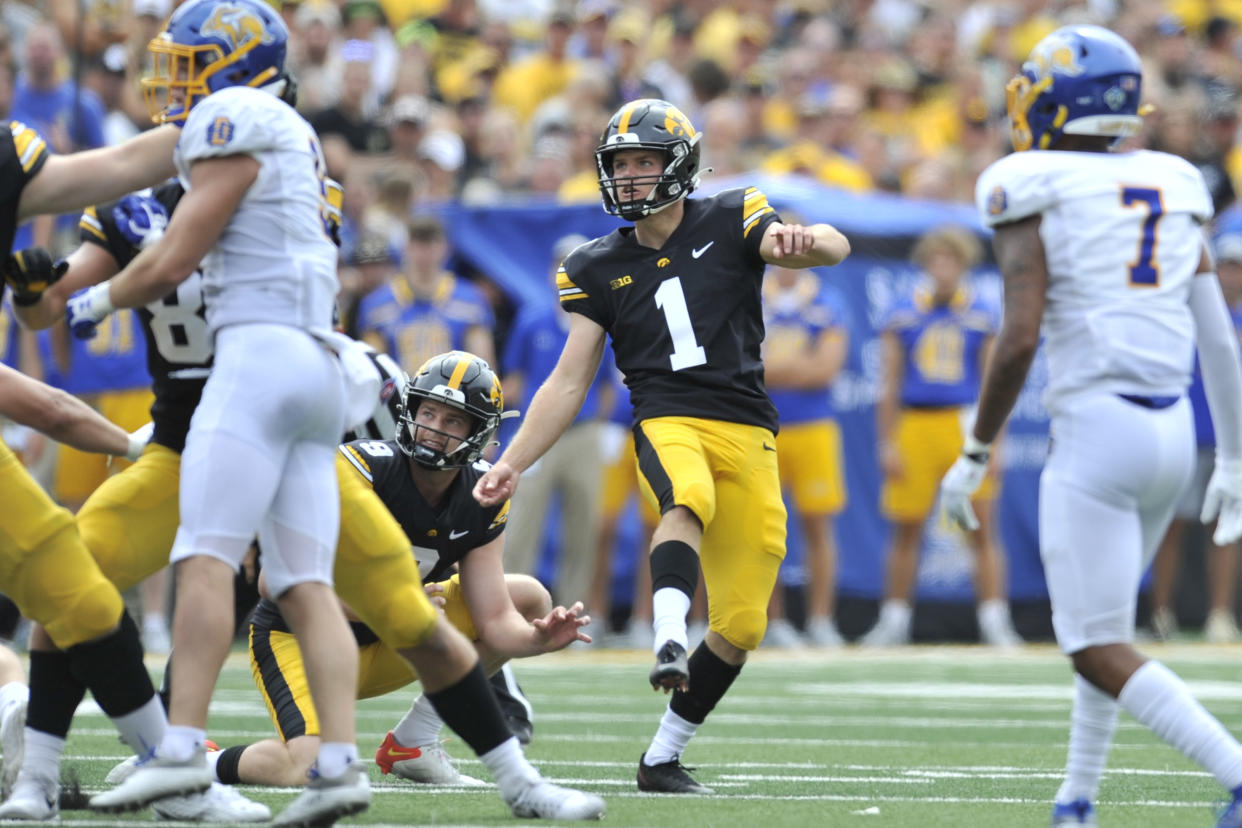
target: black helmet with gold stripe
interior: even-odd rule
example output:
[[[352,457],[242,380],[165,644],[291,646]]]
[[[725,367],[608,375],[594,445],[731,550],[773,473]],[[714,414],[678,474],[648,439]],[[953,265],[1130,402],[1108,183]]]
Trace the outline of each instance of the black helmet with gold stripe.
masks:
[[[674,104],[658,99],[638,99],[625,104],[612,116],[595,151],[601,192],[606,212],[632,221],[649,216],[684,198],[698,186],[700,174],[700,136],[687,117]],[[654,150],[663,154],[663,170],[652,175],[614,177],[614,158],[617,152],[637,149]],[[633,200],[621,198],[620,189],[629,186],[639,187],[653,185],[645,198]]]
[[[425,362],[406,386],[402,399],[396,441],[400,449],[418,463],[429,468],[441,469],[466,467],[477,461],[491,442],[501,421],[504,410],[501,383],[486,361],[467,352],[451,351],[431,358]],[[418,421],[419,406],[424,399],[462,411],[471,418],[471,426],[464,440]]]

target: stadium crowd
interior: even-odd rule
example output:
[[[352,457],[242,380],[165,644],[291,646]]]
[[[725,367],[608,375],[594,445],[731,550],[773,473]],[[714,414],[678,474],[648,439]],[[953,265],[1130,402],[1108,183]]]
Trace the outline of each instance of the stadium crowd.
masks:
[[[663,98],[678,106],[703,133],[703,165],[721,176],[751,171],[808,177],[847,190],[968,204],[980,171],[1009,151],[1004,84],[1038,40],[1065,23],[1094,22],[1118,31],[1144,56],[1144,99],[1154,108],[1131,143],[1185,156],[1203,172],[1219,214],[1242,188],[1242,154],[1237,145],[1242,69],[1242,4],[1201,0],[1014,0],[1010,2],[883,0],[579,0],[273,0],[291,31],[289,65],[298,82],[298,108],[321,136],[329,175],[344,184],[340,302],[344,327],[412,371],[434,354],[461,347],[499,367],[512,407],[522,408],[560,351],[546,344],[560,324],[555,315],[536,319],[482,272],[449,273],[450,235],[432,211],[447,201],[479,206],[535,198],[566,204],[599,203],[599,174],[594,153],[602,126],[622,102],[641,97]],[[0,7],[0,112],[37,128],[60,153],[120,142],[151,125],[139,83],[149,59],[145,47],[176,6],[175,0],[10,0]],[[569,457],[606,471],[598,481],[570,481],[568,492],[592,491],[595,507],[572,509],[563,536],[590,539],[557,601],[585,600],[596,617],[607,612],[609,560],[618,507],[635,484],[613,479],[633,469],[625,439],[628,404],[618,377],[601,374],[598,397],[578,416],[589,423]],[[136,338],[122,314],[89,347],[56,333],[40,338],[18,329],[7,310],[0,318],[0,358],[84,397],[129,430],[141,425],[149,400]],[[814,539],[807,563],[813,587],[805,633],[816,644],[840,643],[831,621],[831,515],[846,504],[829,497],[808,506],[802,530]],[[55,462],[36,434],[15,433],[10,442],[65,504],[81,503],[91,490],[79,460]],[[44,243],[63,255],[77,244],[78,216],[31,222],[13,248]],[[538,515],[555,487],[530,484],[515,503],[512,557],[533,562],[520,514]],[[148,592],[148,646],[167,646],[158,588]],[[986,612],[994,643],[1011,643],[1012,631],[994,602]],[[774,619],[768,643],[799,644],[798,631]],[[630,628],[639,637],[650,628],[639,585]],[[552,273],[572,245],[547,252]],[[949,252],[969,268],[978,254]],[[831,340],[839,324],[815,330]]]

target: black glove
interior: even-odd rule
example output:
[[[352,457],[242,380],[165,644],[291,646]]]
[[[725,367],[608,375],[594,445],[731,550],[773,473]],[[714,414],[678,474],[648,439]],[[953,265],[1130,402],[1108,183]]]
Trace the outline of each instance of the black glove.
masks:
[[[32,247],[11,254],[4,263],[2,270],[5,282],[12,288],[14,302],[21,307],[36,304],[44,291],[62,277],[69,267],[66,261],[53,262],[51,255],[47,250],[41,247]]]

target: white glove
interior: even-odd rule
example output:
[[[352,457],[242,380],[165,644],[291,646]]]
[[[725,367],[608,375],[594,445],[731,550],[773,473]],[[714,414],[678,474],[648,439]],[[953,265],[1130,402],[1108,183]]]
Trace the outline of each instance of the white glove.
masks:
[[[131,462],[137,461],[140,456],[152,437],[154,426],[152,422],[148,422],[133,432],[129,436],[129,448],[124,457]]]
[[[1209,523],[1214,519],[1218,520],[1212,541],[1218,546],[1226,546],[1238,540],[1242,535],[1242,459],[1229,460],[1217,457],[1214,470],[1206,489],[1201,517],[1202,523]]]
[[[942,480],[940,488],[941,508],[949,519],[965,530],[978,530],[979,524],[970,501],[985,479],[990,449],[989,445],[981,442],[968,433],[962,452]]]

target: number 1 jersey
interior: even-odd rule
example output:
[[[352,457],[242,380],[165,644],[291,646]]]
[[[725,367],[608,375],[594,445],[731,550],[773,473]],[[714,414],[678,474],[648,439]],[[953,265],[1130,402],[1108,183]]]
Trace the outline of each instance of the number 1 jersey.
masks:
[[[1011,154],[993,163],[979,178],[975,192],[978,210],[988,226],[998,226],[1038,215],[1048,270],[1043,326],[1050,378],[1045,403],[1056,415],[1068,399],[1082,392],[1181,395],[1190,383],[1196,330],[1188,305],[1191,281],[1198,268],[1203,241],[1200,225],[1212,217],[1212,201],[1200,172],[1185,160],[1166,153],[1147,151],[1115,153],[1031,151]]]
[[[661,416],[683,416],[730,421],[777,430],[777,413],[764,388],[760,348],[764,333],[761,292],[765,264],[758,251],[767,226],[780,218],[757,188],[727,190],[711,197],[684,201],[685,217],[659,250],[639,245],[632,227],[625,227],[578,247],[562,262],[557,278],[560,302],[566,311],[580,313],[601,325],[612,336],[617,365],[630,391],[635,422]]]

